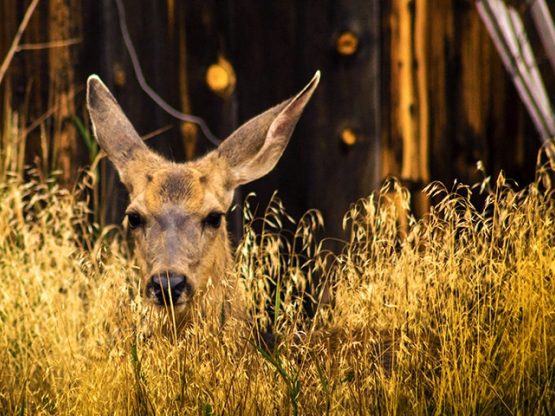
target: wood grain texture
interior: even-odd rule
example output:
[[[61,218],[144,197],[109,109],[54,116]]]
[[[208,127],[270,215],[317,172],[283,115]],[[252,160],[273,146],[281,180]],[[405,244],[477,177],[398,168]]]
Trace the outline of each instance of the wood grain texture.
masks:
[[[481,179],[474,165],[481,159],[492,176],[504,169],[508,176],[523,182],[532,179],[539,141],[471,1],[461,0],[446,2],[415,0],[370,1],[356,0],[321,0],[265,2],[246,0],[200,0],[145,2],[124,1],[128,24],[147,82],[173,107],[202,117],[219,138],[224,138],[243,122],[292,95],[309,80],[316,69],[322,70],[322,83],[302,117],[283,157],[272,173],[243,189],[236,200],[255,190],[263,207],[276,189],[295,218],[311,207],[323,210],[329,236],[342,236],[341,218],[351,202],[374,191],[388,174],[400,177],[416,199],[422,186],[429,180],[444,180],[449,186],[455,178],[467,183]],[[71,25],[81,25],[82,44],[59,51],[27,51],[16,54],[2,86],[2,111],[9,107],[33,120],[46,113],[54,98],[50,80],[63,61],[74,79],[58,91],[79,91],[89,73],[98,73],[110,88],[141,135],[168,125],[173,127],[159,137],[149,140],[149,145],[170,159],[187,160],[214,148],[195,127],[185,125],[164,113],[138,86],[122,39],[114,0],[42,0],[22,39],[27,43],[53,40],[54,15],[64,12],[72,22],[68,31],[62,21],[57,29],[71,32]],[[119,222],[127,199],[110,164],[101,162],[101,184],[107,222]],[[206,84],[206,70],[223,58],[232,65],[238,84],[229,96],[215,94]],[[29,1],[4,0],[1,7],[5,22],[0,28],[0,50],[5,53]],[[40,149],[39,128],[28,139],[27,162],[41,156],[44,170],[54,166]],[[354,54],[337,53],[337,38],[344,32],[353,33],[358,41]],[[68,112],[55,116],[61,120],[73,113],[85,118],[83,107],[84,96],[78,94],[64,106]],[[67,165],[80,166],[88,162],[78,143],[75,155],[66,157],[64,170],[73,171]],[[43,126],[48,137],[68,126],[48,116]],[[345,145],[340,134],[347,129],[357,138],[354,145]],[[414,204],[424,212],[426,200]],[[70,5],[66,12],[55,4]],[[52,139],[61,143],[63,135]]]

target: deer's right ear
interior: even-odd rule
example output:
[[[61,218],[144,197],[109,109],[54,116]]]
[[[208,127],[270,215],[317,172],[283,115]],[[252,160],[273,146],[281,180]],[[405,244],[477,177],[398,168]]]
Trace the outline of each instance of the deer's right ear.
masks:
[[[220,144],[216,151],[219,156],[228,163],[231,174],[230,183],[233,188],[252,181],[265,175],[274,168],[288,143],[294,129],[304,109],[318,85],[321,73],[317,71],[310,82],[295,96],[268,110],[247,122],[240,127],[230,136]]]
[[[140,167],[141,171],[147,173],[150,169],[163,162],[162,158],[149,150],[128,119],[117,102],[104,83],[95,75],[91,75],[87,81],[87,105],[93,128],[93,132],[100,146],[115,166],[124,185],[131,191],[137,176],[134,171]]]

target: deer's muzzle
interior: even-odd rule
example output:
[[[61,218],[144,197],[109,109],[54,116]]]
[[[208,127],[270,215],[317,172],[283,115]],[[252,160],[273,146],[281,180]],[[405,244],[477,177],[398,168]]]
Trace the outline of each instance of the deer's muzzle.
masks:
[[[185,275],[169,272],[165,272],[152,275],[146,287],[146,291],[147,297],[153,299],[158,305],[177,305],[185,302],[185,296],[191,292],[191,287]]]

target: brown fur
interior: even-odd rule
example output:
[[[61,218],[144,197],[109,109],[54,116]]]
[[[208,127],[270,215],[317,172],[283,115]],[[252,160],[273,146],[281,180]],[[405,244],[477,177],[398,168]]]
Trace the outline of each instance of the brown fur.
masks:
[[[105,85],[95,76],[90,76],[87,85],[87,103],[96,137],[100,145],[114,164],[130,194],[130,203],[126,212],[140,216],[144,222],[133,232],[137,245],[145,287],[151,276],[175,273],[186,276],[188,290],[179,297],[173,310],[184,320],[193,310],[202,309],[203,314],[207,305],[223,301],[226,314],[243,315],[240,284],[229,280],[226,275],[232,259],[224,215],[219,227],[209,226],[206,221],[210,214],[219,213],[225,214],[230,207],[235,187],[265,175],[273,168],[281,156],[296,124],[318,83],[320,77],[318,72],[308,85],[296,96],[274,107],[251,120],[237,130],[216,149],[196,161],[178,164],[166,160],[147,148]]]

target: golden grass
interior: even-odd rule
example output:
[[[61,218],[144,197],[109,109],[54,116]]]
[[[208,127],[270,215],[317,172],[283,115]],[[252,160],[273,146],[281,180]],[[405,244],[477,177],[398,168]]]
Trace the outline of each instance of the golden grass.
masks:
[[[297,233],[285,238],[280,221],[289,221],[277,199],[257,221],[246,206],[245,237],[237,249],[237,264],[233,271],[246,285],[257,325],[271,325],[280,336],[274,353],[267,353],[233,330],[216,331],[210,322],[195,322],[176,337],[163,331],[163,318],[143,304],[133,263],[120,232],[104,232],[89,225],[88,205],[73,194],[49,183],[7,177],[0,189],[0,413],[7,414],[413,414],[553,414],[555,410],[555,208],[549,170],[539,169],[537,182],[517,191],[500,176],[492,191],[487,181],[474,188],[460,185],[448,192],[441,184],[432,184],[427,190],[437,203],[429,215],[418,221],[409,214],[407,192],[393,182],[374,195],[355,204],[344,218],[350,237],[340,255],[326,254],[314,237],[322,219],[313,211],[300,220]],[[307,288],[317,286],[317,279],[328,282],[335,296],[310,320],[302,312],[302,302],[319,303],[320,298],[308,299]],[[477,209],[470,200],[472,192],[488,195],[484,208]],[[400,230],[398,216],[407,216],[407,229]],[[281,296],[272,295],[271,287],[279,287]]]

